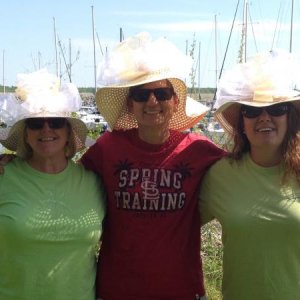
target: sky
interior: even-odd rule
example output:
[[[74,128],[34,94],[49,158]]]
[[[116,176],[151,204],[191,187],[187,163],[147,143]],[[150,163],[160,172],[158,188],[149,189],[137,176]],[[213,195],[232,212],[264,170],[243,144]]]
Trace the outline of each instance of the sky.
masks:
[[[79,87],[95,87],[95,60],[97,66],[103,59],[103,55],[120,41],[120,28],[125,38],[147,30],[154,38],[165,37],[172,42],[184,53],[189,53],[195,42],[194,67],[196,71],[196,86],[203,87],[215,87],[221,71],[225,71],[238,61],[244,10],[244,1],[232,0],[125,0],[107,0],[103,1],[75,0],[0,0],[0,85],[10,86],[15,85],[17,74],[36,71],[41,68],[47,68],[50,73],[61,73],[63,81],[71,80]],[[248,10],[247,19],[247,38],[246,57],[253,55],[257,52],[266,51],[276,48],[290,50],[291,12],[292,0],[274,0],[270,1],[262,0],[249,0],[247,6]],[[294,0],[292,52],[300,55],[300,0]],[[67,74],[65,64],[72,64],[71,77]],[[236,17],[230,41],[229,37],[236,9]],[[93,27],[96,33],[93,41]]]

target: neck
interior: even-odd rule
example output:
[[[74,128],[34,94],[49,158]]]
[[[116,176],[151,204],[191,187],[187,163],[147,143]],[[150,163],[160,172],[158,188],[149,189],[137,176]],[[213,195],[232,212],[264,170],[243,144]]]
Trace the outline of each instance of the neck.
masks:
[[[27,163],[33,168],[41,172],[50,174],[54,174],[62,172],[67,166],[68,162],[67,158],[66,157],[56,158],[42,158],[33,156],[27,160]]]
[[[170,134],[170,132],[168,128],[155,128],[151,127],[145,128],[140,128],[139,126],[138,131],[138,135],[141,140],[150,144],[162,144],[169,138]]]
[[[258,151],[254,149],[251,149],[250,151],[250,155],[253,161],[257,164],[263,167],[272,167],[278,165],[282,160],[282,156],[279,150],[268,150]]]

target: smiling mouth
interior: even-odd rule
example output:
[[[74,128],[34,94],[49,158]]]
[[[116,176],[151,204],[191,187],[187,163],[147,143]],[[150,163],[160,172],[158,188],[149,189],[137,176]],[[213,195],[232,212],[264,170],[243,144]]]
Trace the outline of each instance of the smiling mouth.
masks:
[[[259,129],[255,130],[258,132],[271,132],[276,130],[273,128],[261,128]]]
[[[38,141],[43,142],[48,142],[56,140],[56,138],[52,137],[49,137],[45,138],[39,138]]]
[[[163,111],[144,111],[145,114],[152,114],[152,115],[161,113]]]

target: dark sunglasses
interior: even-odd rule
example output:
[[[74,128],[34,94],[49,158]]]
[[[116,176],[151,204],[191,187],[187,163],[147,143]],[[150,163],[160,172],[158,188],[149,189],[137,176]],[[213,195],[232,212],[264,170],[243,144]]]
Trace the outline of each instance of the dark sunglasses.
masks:
[[[64,118],[29,118],[25,120],[26,127],[32,130],[39,130],[43,128],[46,121],[50,129],[60,129],[64,127],[66,123],[66,119]]]
[[[270,116],[272,116],[277,117],[282,116],[288,112],[289,110],[289,104],[287,103],[280,103],[274,105],[263,107],[256,107],[244,105],[241,106],[241,112],[244,117],[249,118],[255,118],[261,115],[264,109]]]
[[[174,94],[174,90],[172,88],[168,87],[163,87],[165,88],[158,88],[152,89],[140,88],[132,89],[129,94],[129,98],[132,98],[134,101],[139,102],[147,102],[151,93],[153,93],[155,97],[158,101],[163,101],[170,100]]]

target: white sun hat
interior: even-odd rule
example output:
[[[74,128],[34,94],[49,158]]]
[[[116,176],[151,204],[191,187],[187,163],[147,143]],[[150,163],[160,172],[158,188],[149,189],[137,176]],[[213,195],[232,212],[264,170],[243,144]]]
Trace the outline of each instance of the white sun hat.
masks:
[[[98,109],[108,123],[111,129],[119,129],[126,130],[138,127],[137,121],[132,113],[128,111],[127,102],[128,93],[130,87],[136,86],[159,80],[168,79],[172,86],[179,100],[178,110],[173,116],[170,122],[169,129],[184,130],[191,127],[201,120],[205,115],[207,111],[206,107],[191,98],[187,98],[187,88],[183,77],[188,77],[192,62],[190,57],[183,54],[170,42],[163,37],[153,41],[149,33],[143,32],[125,40],[116,46],[104,59],[101,65],[99,66],[97,83],[99,88],[96,94],[96,101]]]
[[[24,74],[18,74],[17,79],[17,88],[14,95],[6,98],[5,101],[0,102],[1,114],[5,115],[4,121],[9,121],[8,125],[12,125],[9,129],[7,136],[1,142],[5,148],[16,152],[24,133],[25,124],[25,120],[29,118],[41,118],[61,117],[66,118],[70,125],[73,132],[74,139],[75,151],[79,151],[85,147],[85,143],[87,132],[86,124],[72,114],[81,108],[81,98],[77,89],[73,83],[61,83],[59,79],[55,75],[48,73],[47,69],[43,69],[32,73]]]
[[[240,108],[242,104],[257,107],[268,106],[283,102],[291,102],[297,108],[300,114],[300,66],[298,57],[281,49],[277,49],[272,51],[258,54],[249,59],[246,63],[238,64],[224,74],[220,80],[217,89],[215,108],[217,109],[214,115],[215,118],[227,132],[232,133],[237,126],[240,115]]]

